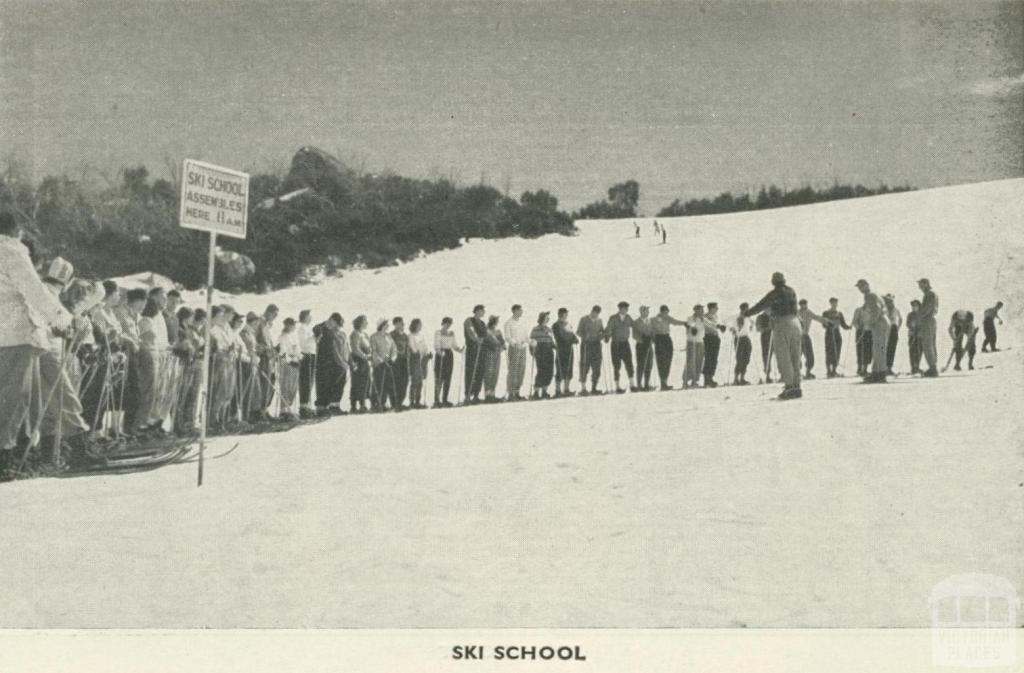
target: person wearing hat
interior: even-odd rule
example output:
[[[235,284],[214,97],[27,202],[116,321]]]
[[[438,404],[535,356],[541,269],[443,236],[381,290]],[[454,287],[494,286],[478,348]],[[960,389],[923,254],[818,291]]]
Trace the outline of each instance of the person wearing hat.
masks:
[[[841,354],[843,341],[840,329],[848,330],[852,328],[846,321],[842,312],[838,310],[838,298],[833,297],[829,299],[830,308],[822,313],[822,317],[825,321],[825,348],[827,377],[831,378],[839,376],[837,369]]]
[[[780,375],[784,384],[784,388],[778,399],[783,400],[796,399],[802,397],[800,366],[802,332],[797,315],[797,297],[795,291],[787,285],[784,275],[780,272],[775,272],[772,276],[771,281],[773,288],[757,303],[743,312],[744,316],[756,315],[767,309],[771,312],[771,347],[776,355]]]
[[[984,352],[995,352],[999,350],[996,346],[997,338],[997,332],[995,322],[998,321],[1001,326],[1003,322],[999,316],[999,311],[1003,306],[1003,302],[997,301],[995,306],[985,310],[983,314],[983,322],[984,338],[981,350]]]
[[[555,372],[555,336],[548,324],[548,318],[551,314],[546,311],[542,311],[537,317],[537,323],[530,332],[530,352],[537,364],[537,375],[533,380],[533,393],[530,398],[536,400],[549,399],[548,390]]]
[[[571,385],[573,377],[573,349],[575,344],[579,343],[579,338],[574,332],[568,320],[569,313],[567,308],[558,308],[557,319],[552,328],[556,350],[555,373],[556,388],[555,397],[572,396]]]
[[[600,305],[594,305],[590,313],[581,318],[576,332],[581,341],[580,362],[580,369],[581,395],[591,394],[595,395],[604,393],[597,388],[600,377],[603,359],[602,341],[604,337],[604,325],[600,317],[601,309]],[[591,388],[588,394],[586,386],[588,372],[591,376]]]
[[[864,296],[864,301],[860,318],[865,330],[870,330],[872,341],[872,372],[864,377],[864,383],[885,383],[887,374],[887,349],[890,325],[883,300],[876,293],[871,290],[870,285],[865,279],[858,279],[856,286]]]
[[[472,315],[464,321],[463,328],[466,353],[464,374],[466,403],[471,404],[480,403],[479,398],[483,384],[483,368],[481,347],[487,332],[487,326],[483,319],[485,312],[485,305],[476,305],[473,309]]]
[[[527,356],[529,352],[530,333],[527,327],[521,319],[523,312],[521,305],[516,304],[511,307],[512,316],[504,323],[502,330],[507,349],[508,366],[507,385],[507,398],[511,401],[520,401],[525,399],[521,394],[521,390],[526,373]]]
[[[937,329],[937,313],[939,305],[939,301],[927,278],[922,278],[917,282],[923,294],[921,302],[921,307],[918,313],[918,335],[923,355],[929,369],[922,373],[922,377],[937,377],[939,373],[937,367],[936,337]]]
[[[719,332],[725,333],[726,327],[718,322],[718,304],[714,302],[709,302],[703,318],[704,326],[704,357],[702,369],[705,387],[714,388],[718,385],[714,378],[717,370],[721,341]]]
[[[630,392],[637,392],[631,348],[629,342],[630,335],[633,325],[633,320],[629,313],[629,302],[621,301],[617,305],[618,311],[610,317],[605,329],[605,340],[612,342],[610,347],[616,393],[622,394],[626,391],[620,387],[620,370],[624,363],[629,382]]]
[[[650,381],[654,360],[653,338],[654,336],[652,319],[649,314],[650,310],[648,306],[642,304],[639,309],[639,317],[634,320],[632,324],[633,337],[635,342],[637,377],[637,389],[643,391],[653,390]]]
[[[660,391],[671,390],[673,386],[668,384],[674,352],[674,345],[671,335],[671,325],[686,326],[686,321],[676,319],[670,315],[668,305],[660,305],[659,314],[652,319],[653,341],[655,356],[660,383]]]
[[[21,240],[21,230],[11,212],[0,212],[0,309],[4,313],[0,323],[0,437],[0,473],[12,462],[25,415],[33,401],[49,395],[50,390],[40,390],[39,379],[33,375],[45,357],[54,370],[59,371],[59,362],[49,350],[52,330],[65,328],[71,325],[71,315],[38,277],[30,259],[28,250]],[[66,423],[61,429],[66,437],[86,427],[84,422]],[[76,397],[74,389],[63,387],[54,394]],[[56,381],[66,381],[65,377],[57,377]]]
[[[812,380],[816,378],[812,372],[815,362],[815,357],[813,347],[813,342],[810,335],[810,328],[813,320],[825,325],[826,323],[824,319],[810,310],[806,299],[801,299],[798,304],[798,316],[801,326],[801,347],[806,369],[805,379]]]
[[[749,304],[745,302],[739,305],[739,314],[729,329],[734,338],[734,350],[735,354],[734,377],[733,381],[734,385],[750,385],[745,376],[752,354],[752,344],[750,336],[752,328],[752,321],[744,316],[744,312],[749,308]]]
[[[389,323],[387,318],[378,319],[376,332],[370,337],[371,355],[371,361],[373,368],[373,394],[371,400],[371,408],[373,412],[380,413],[387,410],[387,405],[390,400],[391,409],[397,409],[397,398],[395,393],[394,376],[392,370],[393,364],[398,356],[394,340],[387,330]]]
[[[895,355],[899,339],[899,331],[903,324],[903,318],[901,313],[895,304],[895,298],[893,294],[889,293],[883,296],[883,300],[890,326],[887,342],[886,357],[887,373],[890,377],[896,375],[893,369],[895,359]]]
[[[315,375],[316,401],[315,399],[316,415],[320,416],[343,415],[341,404],[352,360],[349,337],[341,330],[345,320],[336,312],[318,326],[319,338],[316,342],[316,357],[317,363]],[[294,346],[282,334],[281,347],[290,349],[299,348],[299,362],[301,366],[301,348],[296,334]],[[284,396],[284,386],[282,382],[282,396]]]

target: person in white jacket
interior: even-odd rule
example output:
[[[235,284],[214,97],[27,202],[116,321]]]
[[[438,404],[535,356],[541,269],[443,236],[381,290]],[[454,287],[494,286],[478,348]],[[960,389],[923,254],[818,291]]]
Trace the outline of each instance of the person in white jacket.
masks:
[[[77,393],[61,370],[59,356],[49,350],[54,329],[64,330],[71,325],[71,317],[58,300],[41,282],[29,257],[28,250],[21,241],[21,231],[12,214],[3,211],[0,215],[0,314],[3,318],[0,322],[0,378],[0,464],[9,464],[21,430],[37,431],[44,436],[56,432],[59,418],[61,434],[66,438],[87,428],[77,409],[81,409]],[[32,375],[38,365],[40,376]],[[52,384],[43,390],[45,380]]]

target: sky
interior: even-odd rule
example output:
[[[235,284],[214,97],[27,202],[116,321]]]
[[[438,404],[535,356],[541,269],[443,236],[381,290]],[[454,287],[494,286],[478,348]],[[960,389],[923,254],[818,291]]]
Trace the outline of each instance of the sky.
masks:
[[[595,2],[218,2],[0,2],[0,158],[13,157],[39,176],[56,173],[81,174],[86,167],[114,176],[122,166],[144,164],[157,176],[188,157],[248,171],[286,170],[294,151],[311,144],[332,153],[359,170],[487,183],[516,195],[525,190],[548,189],[567,210],[604,197],[608,186],[632,178],[641,184],[641,209],[651,214],[673,200],[758,189],[761,184],[890,183],[925,187],[1024,176],[1024,2]]]

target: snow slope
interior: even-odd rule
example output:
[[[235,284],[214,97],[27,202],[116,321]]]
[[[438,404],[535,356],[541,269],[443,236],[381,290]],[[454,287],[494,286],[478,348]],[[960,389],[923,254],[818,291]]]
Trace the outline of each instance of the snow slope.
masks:
[[[1009,304],[1001,339],[1014,350],[978,357],[979,370],[929,381],[900,379],[888,386],[858,386],[851,379],[809,382],[799,403],[768,402],[775,386],[634,395],[335,419],[280,434],[212,441],[213,455],[241,442],[239,450],[208,465],[205,486],[194,488],[194,464],[129,476],[22,482],[0,486],[6,513],[0,571],[6,579],[0,626],[408,626],[928,626],[930,588],[949,575],[974,571],[1000,575],[1024,589],[1024,456],[1019,415],[1024,364],[1020,355],[1024,213],[1024,180],[1011,180],[754,213],[667,221],[669,245],[658,245],[648,219],[635,241],[631,222],[584,222],[579,236],[479,242],[388,270],[352,272],[323,284],[230,299],[238,308],[258,310],[272,300],[287,316],[309,307],[317,314],[422,317],[431,332],[444,314],[461,320],[478,301],[504,316],[512,302],[523,303],[528,315],[565,305],[575,319],[597,301],[610,313],[618,300],[671,306],[680,318],[692,304],[716,300],[725,309],[761,298],[775,269],[818,311],[835,294],[849,317],[859,298],[853,281],[866,276],[878,290],[895,293],[904,313],[921,275],[930,277],[940,298],[943,323],[954,308],[982,309],[1001,297]],[[905,343],[901,343],[896,368],[906,369]],[[821,360],[821,329],[814,327]]]

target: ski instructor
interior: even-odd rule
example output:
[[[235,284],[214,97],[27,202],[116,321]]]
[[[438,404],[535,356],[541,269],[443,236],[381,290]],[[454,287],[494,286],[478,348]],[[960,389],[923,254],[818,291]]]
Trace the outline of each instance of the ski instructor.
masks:
[[[784,275],[780,272],[774,272],[771,279],[773,289],[753,306],[742,312],[745,317],[756,315],[766,309],[770,310],[772,327],[771,337],[780,375],[785,387],[777,399],[784,400],[802,398],[800,368],[802,330],[797,315],[797,299],[795,291],[787,285]]]

